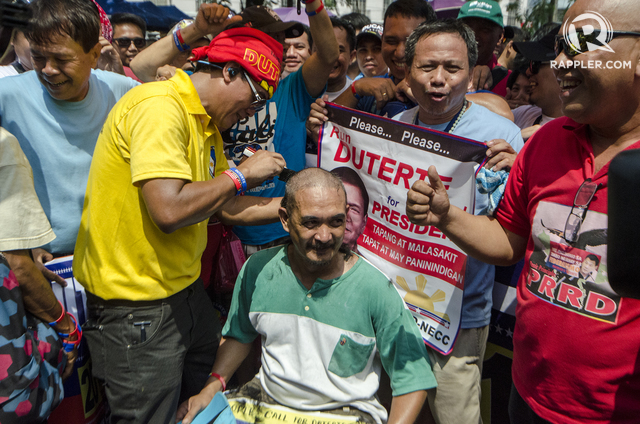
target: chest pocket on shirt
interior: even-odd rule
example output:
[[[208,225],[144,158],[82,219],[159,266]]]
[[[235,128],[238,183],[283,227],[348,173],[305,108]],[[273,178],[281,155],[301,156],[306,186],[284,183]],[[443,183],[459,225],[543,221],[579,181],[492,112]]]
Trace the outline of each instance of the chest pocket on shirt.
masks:
[[[367,364],[376,343],[365,345],[356,342],[346,335],[342,334],[334,349],[329,365],[328,370],[333,373],[341,377],[349,377],[363,371]]]

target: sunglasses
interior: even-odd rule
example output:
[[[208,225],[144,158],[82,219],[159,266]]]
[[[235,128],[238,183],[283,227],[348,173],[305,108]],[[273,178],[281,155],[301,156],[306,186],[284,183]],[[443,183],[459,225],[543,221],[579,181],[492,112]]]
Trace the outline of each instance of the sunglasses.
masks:
[[[596,192],[600,188],[600,184],[592,182],[590,178],[587,178],[581,185],[577,191],[571,211],[565,224],[565,228],[563,234],[563,238],[569,243],[575,243],[578,238],[578,234],[585,217],[590,204]]]
[[[121,38],[112,39],[118,44],[119,47],[123,48],[127,48],[129,47],[131,43],[133,43],[135,47],[139,49],[145,47],[146,45],[146,41],[145,39],[140,37],[134,38],[123,37]]]
[[[250,108],[255,111],[259,111],[263,109],[268,99],[261,97],[254,85],[252,80],[246,71],[242,70],[243,73],[253,93],[255,100],[251,103]],[[223,69],[223,67],[219,65],[202,60],[198,60],[194,62],[209,66],[211,66],[216,68]]]
[[[579,44],[580,50],[577,50],[571,43],[567,43],[564,36],[560,34],[556,35],[554,48],[556,56],[563,52],[569,57],[573,57],[584,52],[588,51],[588,43],[595,45],[599,45],[603,44],[597,39],[602,31],[596,30],[586,35],[583,30],[579,29],[575,31]],[[640,32],[614,31],[610,31],[609,34],[612,37],[606,42],[608,43],[611,39],[622,36],[640,36]]]
[[[538,74],[542,66],[545,65],[549,64],[549,62],[545,62],[531,61],[529,65],[529,74],[534,75]]]

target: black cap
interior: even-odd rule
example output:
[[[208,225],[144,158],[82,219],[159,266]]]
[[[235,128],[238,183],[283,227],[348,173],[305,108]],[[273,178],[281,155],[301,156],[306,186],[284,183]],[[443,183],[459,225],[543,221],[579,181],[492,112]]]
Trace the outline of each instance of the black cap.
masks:
[[[527,60],[535,62],[549,62],[555,59],[556,56],[555,51],[555,38],[559,31],[561,25],[557,25],[550,28],[550,29],[547,33],[536,41],[524,42],[514,42],[513,45],[516,51],[524,56]]]
[[[304,26],[298,22],[283,22],[279,16],[270,8],[262,6],[251,6],[246,8],[238,15],[242,17],[242,25],[252,27],[271,35],[278,32],[284,31],[286,38],[296,38],[300,36],[304,33]]]

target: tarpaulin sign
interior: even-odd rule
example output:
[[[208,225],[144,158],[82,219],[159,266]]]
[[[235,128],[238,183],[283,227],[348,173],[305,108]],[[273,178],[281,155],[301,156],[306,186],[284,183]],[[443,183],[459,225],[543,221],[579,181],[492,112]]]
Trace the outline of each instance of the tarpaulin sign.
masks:
[[[426,343],[445,354],[451,350],[459,329],[467,256],[435,227],[417,226],[411,223],[405,213],[407,192],[414,182],[420,179],[428,181],[427,171],[430,165],[435,165],[448,193],[452,205],[473,211],[475,195],[475,169],[485,158],[486,146],[482,143],[360,112],[328,103],[329,121],[324,124],[319,137],[319,167],[344,175],[344,167],[354,170],[362,183],[359,197],[368,198],[366,224],[362,228],[357,244],[357,252],[374,264],[392,280],[413,315]],[[351,190],[347,187],[348,202],[352,203],[349,194]],[[347,216],[347,234],[350,225]]]

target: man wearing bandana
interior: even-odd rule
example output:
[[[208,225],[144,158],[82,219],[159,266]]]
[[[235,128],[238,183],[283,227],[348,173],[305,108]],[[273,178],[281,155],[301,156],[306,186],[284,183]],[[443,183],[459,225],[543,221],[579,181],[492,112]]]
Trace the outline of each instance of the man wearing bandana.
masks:
[[[179,399],[195,394],[207,379],[220,339],[220,326],[200,280],[200,258],[207,242],[206,222],[213,214],[228,224],[261,224],[277,221],[279,200],[237,195],[280,173],[286,163],[280,154],[265,151],[259,152],[236,168],[229,169],[223,155],[221,131],[250,116],[272,96],[278,85],[282,52],[281,44],[252,27],[224,31],[207,46],[193,51],[196,71],[190,76],[180,70],[170,80],[142,85],[131,91],[116,104],[106,121],[97,143],[91,168],[74,260],[74,275],[86,288],[88,317],[84,332],[92,355],[94,375],[103,381],[112,413],[112,422],[173,422]]]

